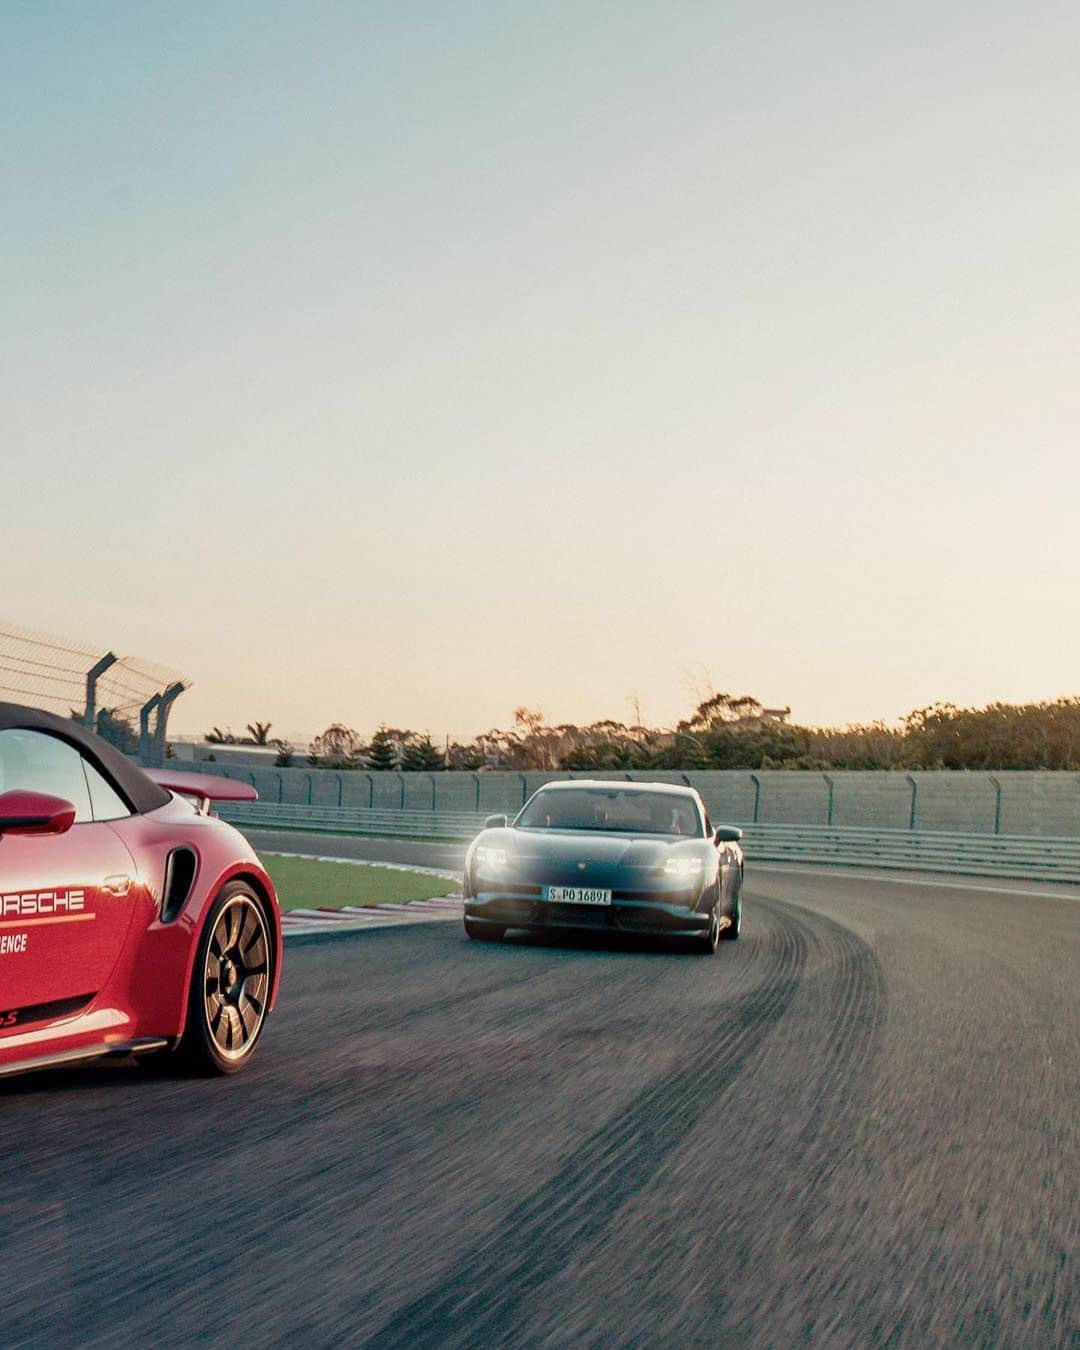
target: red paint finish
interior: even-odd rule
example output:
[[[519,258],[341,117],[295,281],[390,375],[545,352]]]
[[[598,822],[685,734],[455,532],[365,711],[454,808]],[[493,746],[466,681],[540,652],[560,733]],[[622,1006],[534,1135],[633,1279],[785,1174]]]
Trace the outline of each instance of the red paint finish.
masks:
[[[73,805],[65,800],[42,793],[16,790],[0,794],[0,834],[34,835],[47,834],[62,834],[75,823],[76,811]]]
[[[0,1067],[87,1047],[149,1037],[174,1041],[183,1033],[195,955],[209,909],[224,883],[242,876],[264,900],[274,949],[270,1004],[273,1008],[280,984],[282,944],[280,914],[273,885],[247,841],[230,826],[213,817],[199,815],[189,803],[176,797],[159,809],[110,821],[80,823],[57,835],[0,835]],[[191,893],[176,919],[166,924],[160,918],[166,857],[179,844],[193,849],[199,861]],[[51,1015],[47,1006],[82,999],[89,999],[75,1011],[68,1006]]]
[[[223,777],[170,769],[150,769],[145,772],[151,780],[169,791],[191,797],[211,800],[248,802],[258,800],[258,793],[252,785]]]

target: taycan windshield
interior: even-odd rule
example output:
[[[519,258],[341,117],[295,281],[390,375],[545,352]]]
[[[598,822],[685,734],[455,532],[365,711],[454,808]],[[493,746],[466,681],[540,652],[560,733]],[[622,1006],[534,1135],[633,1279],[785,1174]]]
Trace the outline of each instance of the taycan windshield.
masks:
[[[690,797],[668,793],[654,793],[601,788],[577,788],[538,792],[523,809],[515,823],[519,828],[628,832],[697,837],[703,837],[703,828],[696,805]]]

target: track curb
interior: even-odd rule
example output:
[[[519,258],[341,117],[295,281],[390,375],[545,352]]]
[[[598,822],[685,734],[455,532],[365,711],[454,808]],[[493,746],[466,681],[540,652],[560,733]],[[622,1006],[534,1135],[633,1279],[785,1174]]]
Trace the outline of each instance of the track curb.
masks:
[[[424,900],[338,907],[314,906],[284,911],[281,916],[283,936],[287,940],[309,935],[341,936],[425,923],[461,919],[463,903],[459,893]],[[456,880],[460,874],[445,869],[323,855],[266,850],[267,855],[407,872]]]

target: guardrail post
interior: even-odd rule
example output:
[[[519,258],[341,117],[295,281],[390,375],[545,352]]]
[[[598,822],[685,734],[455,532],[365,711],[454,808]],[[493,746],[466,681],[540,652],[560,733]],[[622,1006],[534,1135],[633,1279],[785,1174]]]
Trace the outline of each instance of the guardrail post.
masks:
[[[308,787],[307,800],[308,805],[313,805],[313,784],[312,773],[306,774]]]
[[[917,799],[918,785],[912,774],[908,773],[906,777],[907,782],[911,785],[912,791],[910,807],[909,829],[913,831],[916,829],[917,815]]]
[[[399,774],[400,778],[400,809],[404,811],[406,799],[406,781],[404,771]]]
[[[989,779],[995,790],[994,834],[998,836],[1001,832],[1002,800],[1002,786],[997,778],[991,775]]]
[[[430,773],[429,776],[431,780],[432,792],[431,810],[434,812],[436,809],[436,779],[434,773]]]
[[[474,772],[473,775],[475,782],[476,791],[475,796],[475,809],[478,814],[480,811],[481,789],[481,781],[479,772]]]
[[[276,775],[278,788],[277,799],[278,803],[282,803],[284,799],[283,790],[283,777],[280,773]]]
[[[833,823],[834,811],[834,790],[835,786],[833,778],[827,773],[823,773],[823,777],[828,787],[827,819],[826,824],[831,827]]]
[[[343,805],[343,775],[339,772],[337,776],[338,782],[338,809],[341,809]]]
[[[523,773],[520,775],[522,783],[522,805],[524,805],[527,799],[528,794],[527,775]]]
[[[366,772],[365,777],[367,778],[369,785],[369,809],[373,809],[374,803],[374,780],[372,774]]]
[[[751,773],[750,777],[754,785],[755,790],[753,812],[753,823],[757,824],[759,820],[761,789],[761,782],[759,776],[755,773]]]

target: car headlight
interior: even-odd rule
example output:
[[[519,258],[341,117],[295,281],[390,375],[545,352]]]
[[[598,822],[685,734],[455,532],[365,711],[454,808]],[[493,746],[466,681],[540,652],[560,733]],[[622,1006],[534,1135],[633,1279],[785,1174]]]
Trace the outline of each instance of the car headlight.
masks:
[[[475,860],[478,866],[489,868],[499,868],[505,865],[507,861],[507,853],[506,849],[485,845],[478,845],[475,852]]]
[[[701,872],[703,867],[703,860],[699,857],[683,856],[685,857],[673,857],[666,860],[664,867],[664,873],[668,876],[685,879],[695,876]]]

